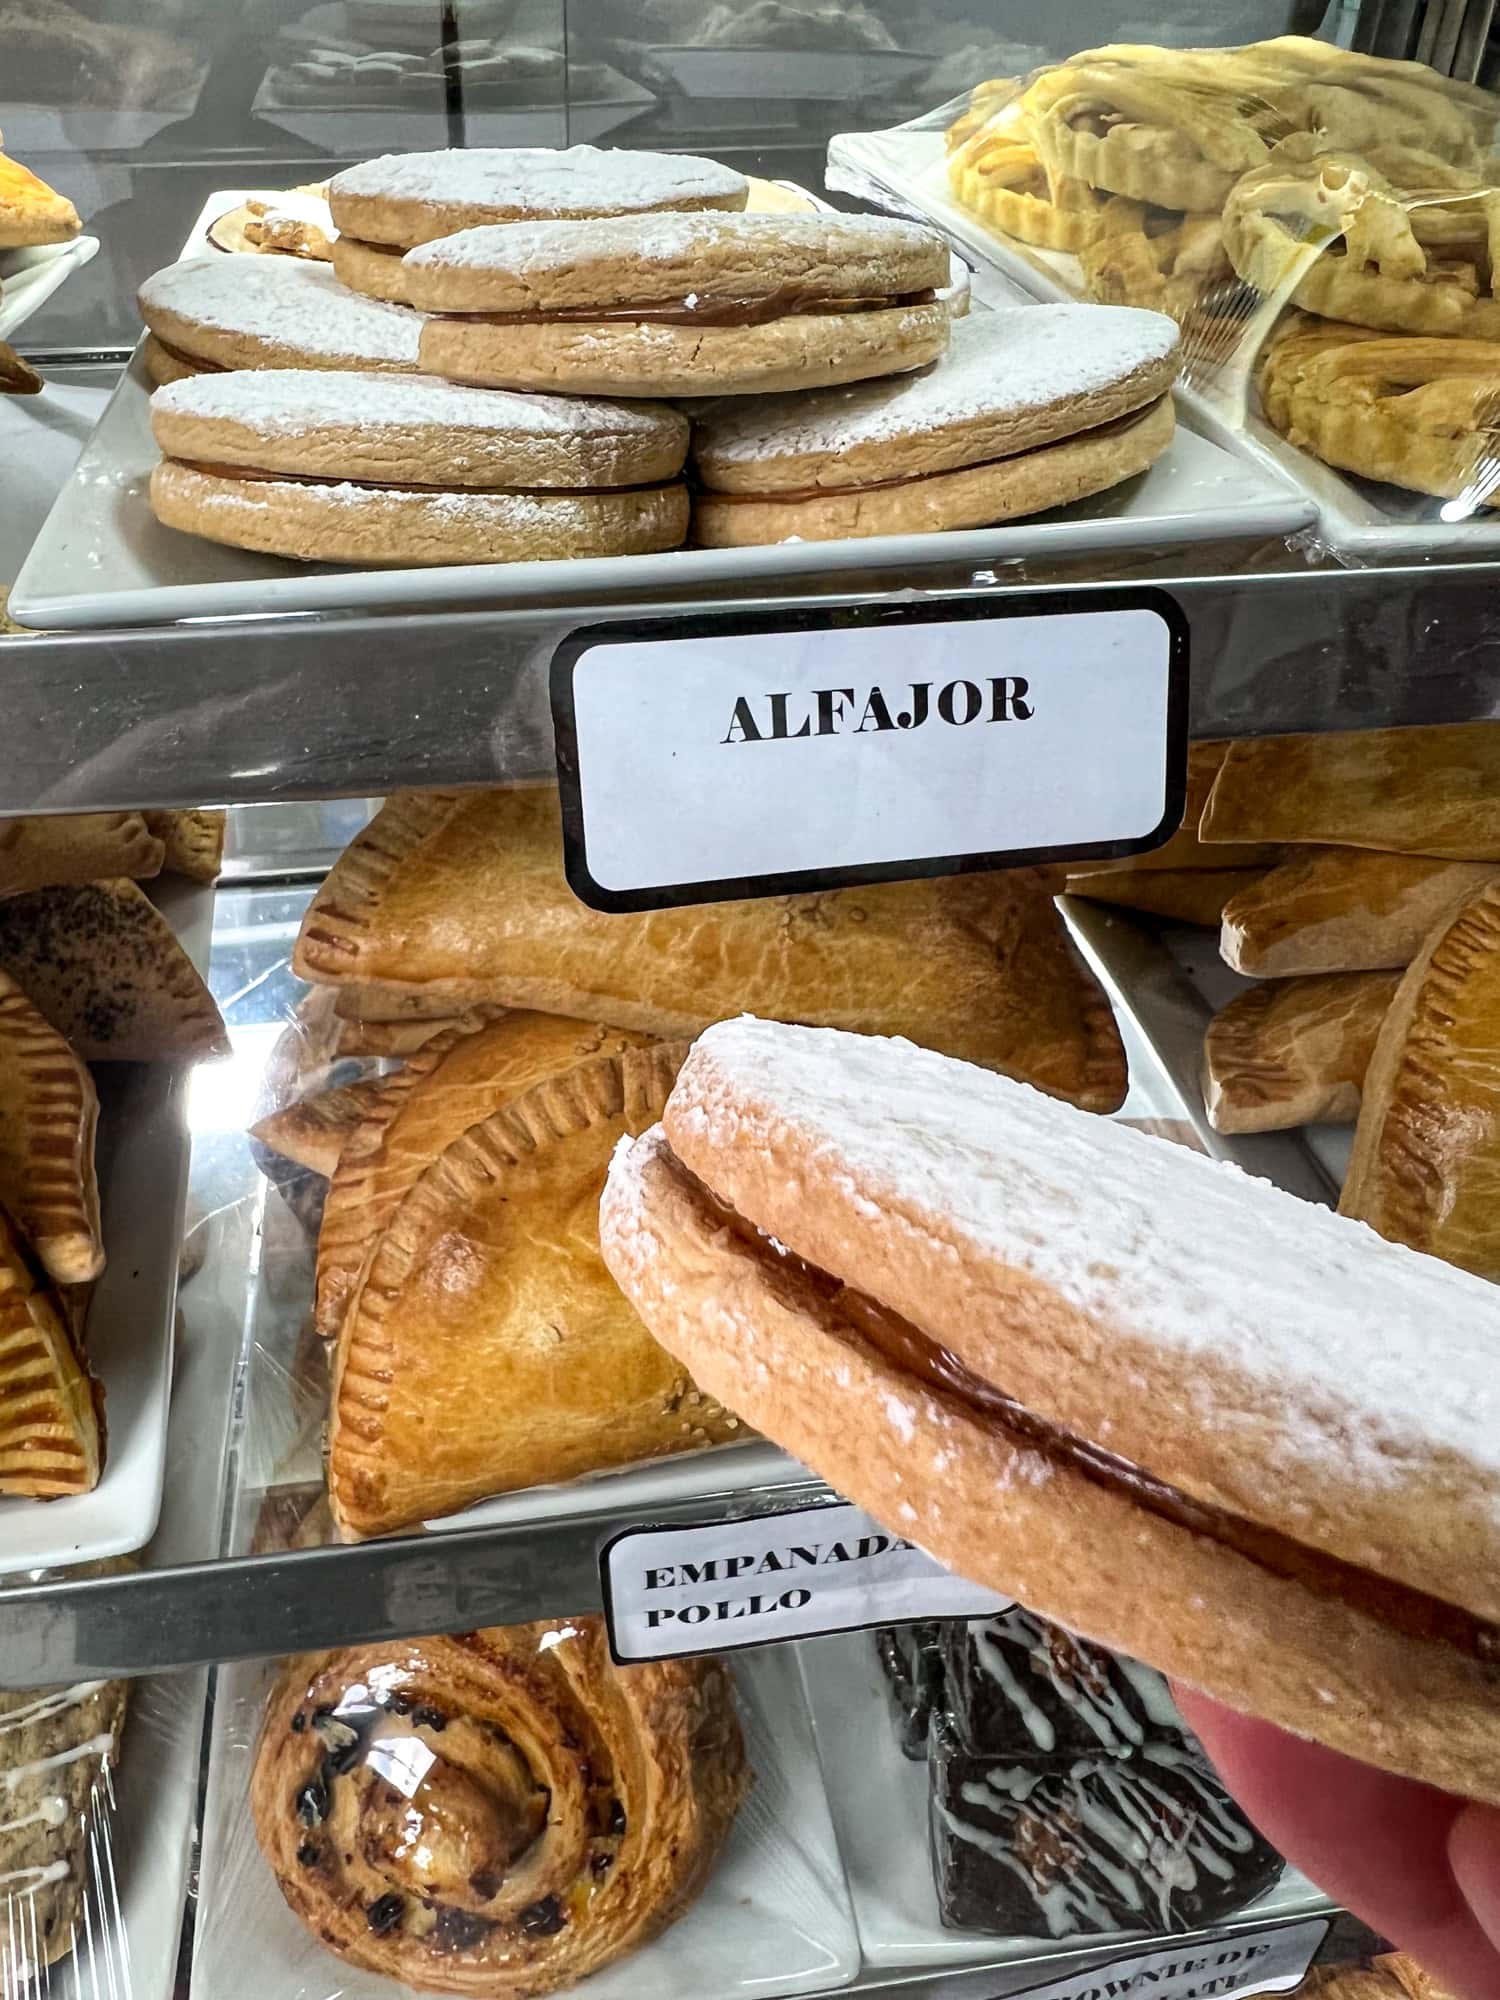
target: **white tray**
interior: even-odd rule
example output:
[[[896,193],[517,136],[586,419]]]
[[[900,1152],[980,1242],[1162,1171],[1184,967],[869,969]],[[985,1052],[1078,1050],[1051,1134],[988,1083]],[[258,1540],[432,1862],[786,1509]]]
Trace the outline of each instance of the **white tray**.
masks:
[[[600,604],[621,591],[656,591],[666,598],[691,588],[880,566],[912,567],[944,560],[983,565],[1232,538],[1261,539],[1294,533],[1312,521],[1314,508],[1282,478],[1184,430],[1147,474],[1088,501],[1014,524],[971,530],[826,542],[793,541],[751,549],[681,550],[649,555],[408,570],[366,570],[291,562],[219,546],[160,526],[150,510],[145,491],[158,456],[148,425],[149,385],[138,350],[30,552],[12,591],[10,614],[22,623],[68,628],[152,624],[184,618],[420,606],[437,610],[481,603],[503,608],[545,603],[573,608]],[[211,221],[244,200],[244,190],[210,195],[183,253],[195,254]]]
[[[1500,510],[1459,521],[1442,519],[1440,500],[1339,472],[1289,443],[1261,418],[1251,386],[1224,394],[1179,385],[1178,402],[1207,433],[1269,474],[1291,480],[1316,507],[1320,528],[1332,551],[1359,557],[1466,553],[1493,557],[1500,553]],[[867,196],[872,185],[891,195],[902,208],[926,217],[972,257],[995,268],[1014,285],[1040,301],[1075,301],[1085,295],[1081,269],[1075,255],[1028,246],[991,228],[951,197],[944,171],[945,145],[942,131],[897,130],[837,135],[829,146],[830,182]]]
[[[1005,1965],[1045,1955],[1054,1965],[1060,1955],[1100,1950],[1125,1933],[1090,1935],[1058,1940],[1033,1937],[1008,1938],[946,1929],[941,1923],[928,1849],[928,1775],[925,1763],[907,1759],[899,1748],[896,1717],[878,1662],[873,1634],[867,1632],[802,1643],[798,1648],[827,1788],[864,1956],[873,1966]],[[1278,1884],[1227,1921],[1237,1924],[1329,1911],[1328,1899],[1290,1867]]]
[[[90,262],[100,249],[99,239],[90,235],[81,235],[61,244],[0,250],[0,340],[12,341],[23,324],[37,311],[72,273]]]
[[[175,1064],[98,1064],[93,1070],[100,1098],[99,1180],[106,1265],[93,1294],[86,1326],[89,1366],[105,1389],[107,1438],[104,1474],[92,1492],[44,1502],[19,1498],[0,1499],[0,1572],[74,1563],[138,1550],[152,1537],[160,1511],[172,1366],[176,1285],[190,1154],[186,1109],[187,1070]],[[148,887],[199,971],[206,970],[214,909],[212,887],[165,879]]]
[[[651,1945],[590,1977],[588,2000],[726,2000],[819,1992],[846,1985],[860,1968],[859,1948],[798,1670],[790,1649],[778,1647],[739,1655],[734,1663],[748,1754],[757,1779],[705,1889],[683,1917]],[[245,1966],[254,1962],[254,2000],[397,2000],[412,1990],[345,1964],[322,1948],[286,1906],[256,1843],[247,1805],[258,1718],[274,1671],[256,1663],[221,1672],[213,1728],[192,1988],[216,2000],[245,1991]]]

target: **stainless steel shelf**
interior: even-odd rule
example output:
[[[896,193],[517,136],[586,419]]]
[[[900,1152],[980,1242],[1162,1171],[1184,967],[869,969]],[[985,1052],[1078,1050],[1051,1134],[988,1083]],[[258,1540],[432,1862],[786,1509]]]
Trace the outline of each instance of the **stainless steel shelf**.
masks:
[[[620,599],[579,609],[509,611],[502,606],[451,613],[201,621],[168,627],[0,641],[8,723],[0,744],[0,813],[301,799],[545,777],[552,769],[546,667],[568,632],[596,620],[734,608],[820,607],[972,594],[997,601],[1018,588],[1065,587],[1083,596],[1125,579],[1156,582],[1178,599],[1191,625],[1192,731],[1197,737],[1478,719],[1500,714],[1500,604],[1494,564],[1362,569],[1248,568],[1220,554],[1221,567],[1179,573],[1162,557],[1112,565],[1109,578],[1014,568],[999,575],[944,566],[809,579],[803,587],[672,601]]]

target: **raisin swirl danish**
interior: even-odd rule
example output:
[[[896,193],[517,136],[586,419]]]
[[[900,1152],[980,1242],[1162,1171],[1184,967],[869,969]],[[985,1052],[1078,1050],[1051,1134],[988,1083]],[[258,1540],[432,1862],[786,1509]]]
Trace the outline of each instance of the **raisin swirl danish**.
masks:
[[[750,1783],[728,1673],[706,1659],[621,1668],[611,1664],[601,1621],[583,1618],[341,1649],[288,1660],[268,1704],[250,1789],[257,1836],[291,1908],[339,1957],[424,1990],[523,2000],[568,1986],[650,1940],[680,1915],[704,1884]]]

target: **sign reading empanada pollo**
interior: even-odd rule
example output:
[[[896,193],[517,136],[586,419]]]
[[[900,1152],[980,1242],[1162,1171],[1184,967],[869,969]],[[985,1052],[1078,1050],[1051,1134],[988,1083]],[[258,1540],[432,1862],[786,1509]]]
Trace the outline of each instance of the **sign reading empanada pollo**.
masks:
[[[1160,844],[1177,828],[1183,805],[1186,719],[1186,633],[1177,605],[1155,589],[1087,590],[659,620],[593,626],[568,639],[553,659],[552,694],[569,882],[582,901],[606,912],[791,893],[1036,863],[1127,856]]]

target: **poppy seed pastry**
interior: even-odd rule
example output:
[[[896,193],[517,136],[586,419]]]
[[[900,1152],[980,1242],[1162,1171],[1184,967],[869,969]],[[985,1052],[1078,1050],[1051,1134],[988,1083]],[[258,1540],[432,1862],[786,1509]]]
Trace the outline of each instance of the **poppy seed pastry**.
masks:
[[[433,315],[420,352],[423,370],[461,380],[519,389],[691,397],[816,388],[901,372],[933,361],[947,345],[951,314],[935,293],[949,282],[949,254],[940,239],[914,223],[884,217],[757,213],[655,215],[521,224],[473,230],[422,246],[405,258],[411,302]]]
[[[411,248],[477,226],[673,211],[743,210],[749,193],[744,176],[711,160],[690,156],[578,146],[564,150],[540,148],[468,148],[383,156],[345,170],[329,183],[329,208],[339,232],[333,246],[333,266],[340,280],[356,290],[385,299],[407,299],[402,253]]]
[[[166,456],[151,476],[151,505],[163,524],[235,546],[303,560],[404,565],[508,561],[641,552],[676,546],[685,532],[689,504],[679,475],[687,444],[686,420],[667,408],[485,393],[423,378],[290,370],[222,374],[173,383],[152,399],[152,429]]]
[[[1227,1703],[1371,1764],[1468,1796],[1500,1803],[1500,1400],[1491,1285],[1175,1144],[1065,1106],[1015,1082],[898,1042],[741,1018],[709,1028],[686,1057],[658,1128],[616,1151],[600,1212],[604,1260],[649,1329],[699,1384],[857,1504],[961,1575]]]
[[[158,385],[193,373],[281,368],[415,372],[421,317],[402,307],[364,298],[346,290],[325,266],[293,259],[227,256],[213,253],[168,266],[143,282],[137,298],[149,333],[145,363]]]
[[[695,536],[707,546],[725,546],[919,532],[983,525],[1074,501],[1146,469],[1170,443],[1174,428],[1169,391],[1178,367],[1178,330],[1166,316],[1133,308],[1041,304],[973,314],[954,324],[949,351],[926,373],[809,396],[757,398],[709,412],[695,431]]]

